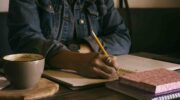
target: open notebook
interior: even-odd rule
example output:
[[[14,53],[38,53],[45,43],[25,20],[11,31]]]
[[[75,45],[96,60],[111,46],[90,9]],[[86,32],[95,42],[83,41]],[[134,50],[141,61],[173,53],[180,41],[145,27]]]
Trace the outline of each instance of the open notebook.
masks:
[[[132,72],[140,72],[156,69],[160,68],[164,68],[170,70],[175,70],[180,69],[180,64],[171,63],[163,61],[153,59],[142,57],[131,55],[121,55],[123,56],[119,56],[117,57],[119,68],[118,68],[119,70],[118,71],[120,75],[121,75]]]
[[[163,68],[167,69],[172,70],[180,69],[180,65],[178,64],[171,63],[155,60],[147,58],[131,55],[121,55],[123,56],[118,56],[119,69],[118,71],[119,75],[122,75],[131,72],[139,72],[156,69],[159,68]],[[43,76],[53,80],[59,82],[63,83],[70,87],[72,89],[77,89],[92,86],[99,85],[106,82],[111,81],[113,80],[101,79],[93,79],[84,77],[77,74],[73,72],[60,71],[56,70],[45,70]]]
[[[46,70],[45,72],[44,70],[43,76],[57,82],[63,83],[63,84],[67,85],[70,89],[74,90],[79,89],[86,88],[99,85],[104,85],[102,84],[109,81],[113,81],[112,80],[104,79],[95,79],[84,77],[79,75],[74,72],[72,72],[68,70]]]

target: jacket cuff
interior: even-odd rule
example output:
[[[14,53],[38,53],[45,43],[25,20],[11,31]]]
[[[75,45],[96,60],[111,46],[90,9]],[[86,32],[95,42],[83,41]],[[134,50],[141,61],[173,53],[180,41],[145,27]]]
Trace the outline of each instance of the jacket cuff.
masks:
[[[91,47],[94,52],[99,52],[99,47],[95,40],[94,40],[92,36],[90,36],[83,39],[91,46]],[[100,39],[100,41],[101,41],[101,40]]]

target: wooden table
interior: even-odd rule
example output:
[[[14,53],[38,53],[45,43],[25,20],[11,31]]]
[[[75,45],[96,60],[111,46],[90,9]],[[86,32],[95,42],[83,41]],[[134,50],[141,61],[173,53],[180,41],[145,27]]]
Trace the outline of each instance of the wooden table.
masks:
[[[119,93],[108,89],[104,86],[100,86],[87,89],[79,90],[74,90],[74,91],[67,88],[61,85],[60,84],[60,88],[59,92],[52,96],[47,98],[41,99],[42,100],[136,100],[130,97]]]
[[[42,98],[44,99],[38,99],[41,100],[135,100],[135,99],[125,95],[118,92],[116,92],[107,88],[104,86],[99,86],[86,89],[80,90],[71,90],[61,84],[60,85],[60,90],[54,95],[50,97]],[[175,63],[179,63],[180,65],[180,59],[171,58],[166,56],[161,55],[157,55],[146,53],[136,53],[135,55],[151,58],[160,60],[173,62]]]
[[[108,89],[104,86],[100,86],[87,89],[81,90],[74,90],[74,91],[67,88],[60,84],[60,88],[59,92],[52,96],[47,98],[41,99],[42,100],[136,100],[132,98],[123,94],[116,92],[112,90]],[[146,53],[139,53],[134,55],[137,55],[142,56],[150,58],[157,59],[161,60],[168,61],[176,63],[180,63],[180,60],[178,59],[176,59],[159,55],[157,55]]]

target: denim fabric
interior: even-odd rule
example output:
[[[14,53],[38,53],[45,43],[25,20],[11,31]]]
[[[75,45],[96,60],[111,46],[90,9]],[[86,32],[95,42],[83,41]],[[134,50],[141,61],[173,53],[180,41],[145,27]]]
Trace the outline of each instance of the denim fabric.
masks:
[[[72,10],[70,6],[66,0],[10,0],[9,12],[8,23],[10,31],[9,34],[9,42],[13,51],[16,52],[30,52],[43,54],[45,57],[49,57],[58,52],[59,52],[63,49],[69,50],[64,44],[69,41],[76,41],[85,42],[89,43],[92,48],[93,48],[94,52],[98,52],[99,49],[95,41],[90,35],[91,27],[98,36],[108,52],[113,55],[125,54],[129,52],[129,50],[131,43],[129,34],[121,16],[120,16],[118,11],[114,7],[113,0],[104,0],[104,5],[107,9],[107,13],[103,15],[101,14],[99,6],[102,6],[97,3],[98,0],[76,0],[76,1]]]

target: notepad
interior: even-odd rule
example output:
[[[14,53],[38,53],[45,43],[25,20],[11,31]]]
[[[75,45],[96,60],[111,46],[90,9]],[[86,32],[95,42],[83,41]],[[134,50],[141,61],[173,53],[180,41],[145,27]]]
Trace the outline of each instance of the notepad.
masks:
[[[159,68],[165,68],[169,70],[173,70],[180,69],[180,65],[178,64],[171,63],[155,60],[147,58],[135,56],[133,55],[122,55],[117,57],[119,68],[118,66],[119,75],[124,75],[128,73],[139,72],[148,71],[146,70],[151,70]],[[66,85],[72,89],[76,89],[90,87],[92,86],[101,85],[107,82],[112,81],[113,80],[101,79],[94,79],[81,76],[76,73],[72,72],[69,72],[57,70],[45,70],[43,76],[44,76],[57,82],[58,82],[62,83]]]
[[[116,79],[94,79],[81,76],[74,72],[70,72],[68,69],[68,71],[64,70],[63,71],[59,70],[46,70],[45,72],[44,70],[43,76],[50,79],[55,81],[58,82],[62,83],[66,85],[71,89],[74,90],[79,89],[92,87],[93,86],[102,85],[106,82],[111,81]]]

